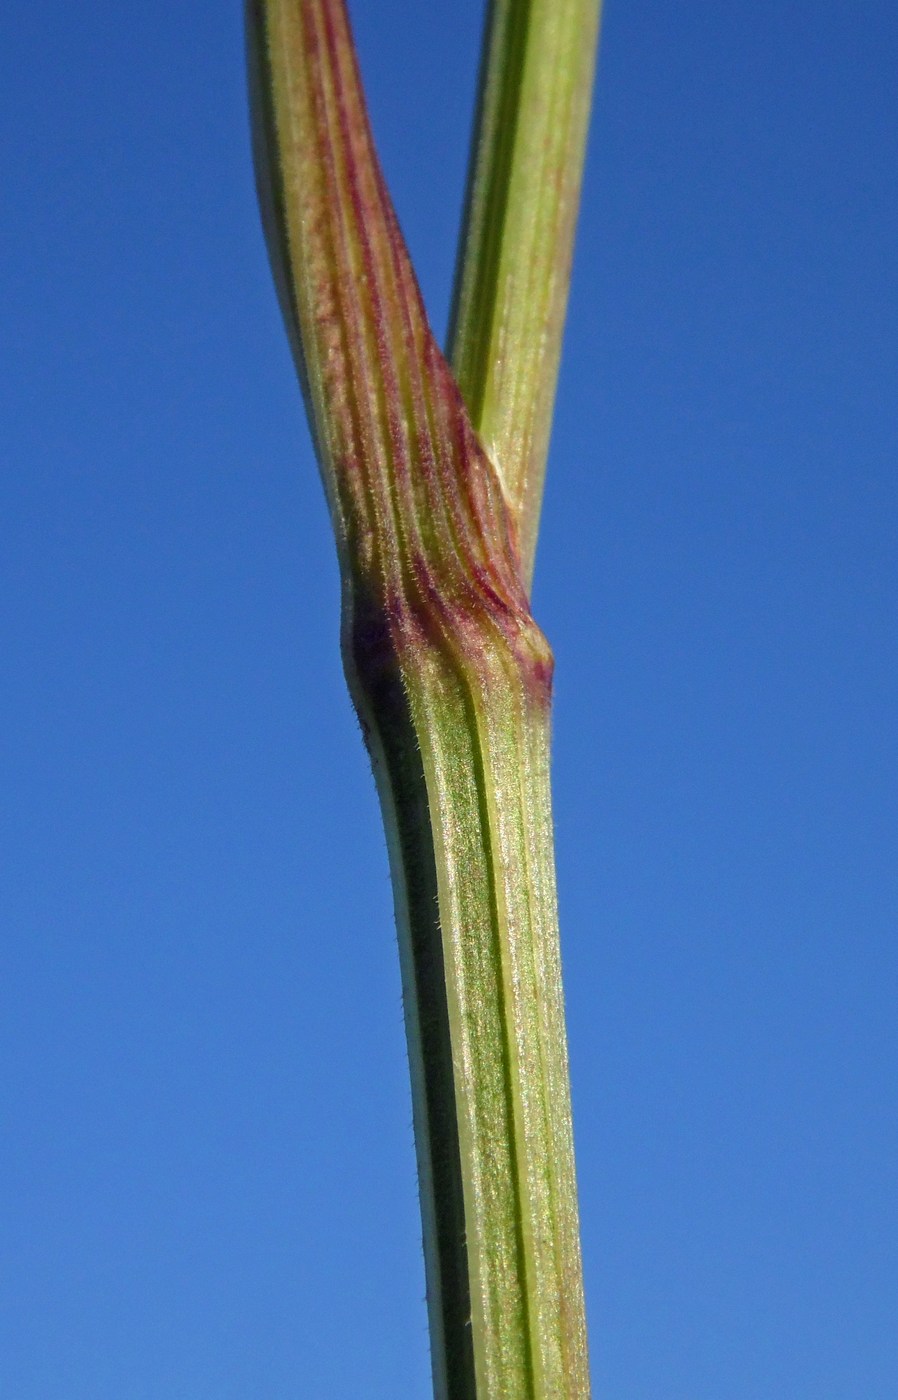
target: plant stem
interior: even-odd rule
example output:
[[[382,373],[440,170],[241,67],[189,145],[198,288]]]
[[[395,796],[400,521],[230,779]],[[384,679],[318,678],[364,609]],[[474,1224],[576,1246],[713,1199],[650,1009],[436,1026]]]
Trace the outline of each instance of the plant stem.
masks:
[[[529,584],[532,574],[566,306],[597,45],[601,0],[491,0],[485,33],[479,102],[472,146],[468,193],[449,335],[450,361],[474,426],[499,471],[519,527],[524,575]]]
[[[435,1393],[446,1400],[580,1400],[589,1390],[554,882],[548,765],[552,655],[530,612],[514,513],[432,334],[375,155],[343,0],[249,0],[247,18],[259,197],[277,286],[306,398],[336,535],[343,583],[342,647],[347,677],[371,755],[387,828],[398,922],[421,1192]]]
[[[385,809],[392,809],[394,879],[406,896],[397,902],[404,933],[406,1002],[412,1044],[419,1048],[426,1081],[419,1086],[419,1118],[432,1177],[440,1171],[449,1191],[437,1189],[436,1202],[455,1201],[455,1211],[433,1232],[429,1291],[436,1338],[442,1331],[450,1359],[438,1393],[455,1396],[576,1397],[588,1395],[575,1188],[554,890],[548,780],[547,657],[535,631],[524,654],[485,616],[449,645],[422,649],[403,673],[405,716],[395,687],[372,685],[367,657],[356,660],[377,736],[372,747]],[[436,908],[421,878],[422,867],[435,874]],[[465,1292],[470,1296],[471,1329],[466,1333]],[[423,853],[421,816],[426,816],[428,833]]]

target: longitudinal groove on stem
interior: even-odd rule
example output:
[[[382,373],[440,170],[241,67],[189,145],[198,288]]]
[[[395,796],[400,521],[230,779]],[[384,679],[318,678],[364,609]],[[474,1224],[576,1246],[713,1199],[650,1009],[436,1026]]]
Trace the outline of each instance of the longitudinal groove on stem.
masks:
[[[588,1384],[563,1016],[560,993],[547,762],[552,655],[530,611],[514,518],[495,467],[475,434],[454,379],[434,339],[374,151],[343,0],[249,0],[248,17],[260,192],[275,276],[308,404],[337,538],[343,579],[343,651],[348,679],[370,750],[384,810],[396,897],[411,1064],[436,1391],[448,1400],[585,1400]]]

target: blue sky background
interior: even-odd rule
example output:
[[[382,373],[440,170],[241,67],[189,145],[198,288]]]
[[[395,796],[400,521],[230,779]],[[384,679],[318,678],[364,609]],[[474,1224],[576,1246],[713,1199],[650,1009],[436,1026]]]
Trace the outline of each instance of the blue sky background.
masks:
[[[45,2],[5,14],[2,71],[0,614],[0,822],[0,1393],[9,1400],[391,1400],[428,1394],[429,1368],[405,1051],[386,859],[372,784],[339,669],[337,575],[328,523],[258,228],[249,160],[238,5]],[[898,1392],[898,862],[898,549],[898,129],[896,8],[885,2],[609,0],[538,571],[535,609],[557,651],[556,788],[560,890],[596,1400],[891,1400]],[[383,159],[436,327],[445,327],[479,41],[479,3],[356,0],[353,13]]]

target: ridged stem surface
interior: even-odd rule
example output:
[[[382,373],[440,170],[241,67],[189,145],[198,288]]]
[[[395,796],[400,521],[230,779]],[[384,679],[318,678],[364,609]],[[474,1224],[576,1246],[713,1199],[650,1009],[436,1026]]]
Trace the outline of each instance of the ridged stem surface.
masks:
[[[338,543],[343,584],[342,646],[347,676],[371,755],[385,816],[395,893],[411,1068],[436,1395],[453,1400],[581,1400],[589,1391],[554,881],[548,763],[552,654],[529,609],[515,519],[495,468],[474,432],[457,386],[433,336],[375,156],[343,0],[251,0],[247,13],[259,194],[279,293],[306,396]]]

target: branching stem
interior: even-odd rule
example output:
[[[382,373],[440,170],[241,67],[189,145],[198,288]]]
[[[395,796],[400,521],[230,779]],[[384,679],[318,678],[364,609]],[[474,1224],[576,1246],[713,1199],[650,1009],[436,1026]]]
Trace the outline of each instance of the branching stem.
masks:
[[[371,755],[385,818],[395,893],[413,1088],[435,1389],[442,1400],[585,1400],[589,1388],[556,909],[548,769],[552,655],[530,611],[517,506],[471,424],[461,393],[432,335],[374,150],[343,0],[250,0],[247,13],[259,193],[276,282],[307,402],[337,539],[343,585],[342,645],[346,673]]]

